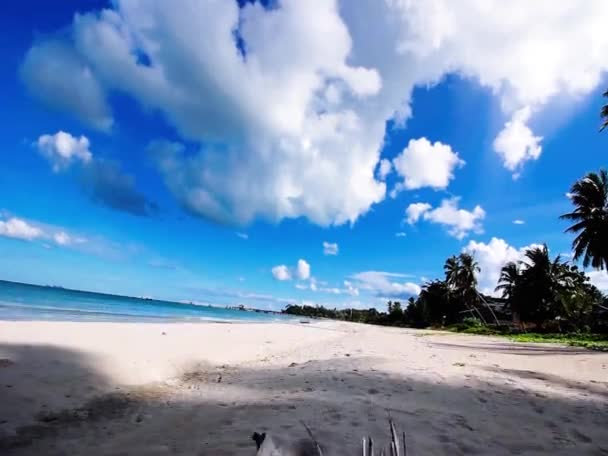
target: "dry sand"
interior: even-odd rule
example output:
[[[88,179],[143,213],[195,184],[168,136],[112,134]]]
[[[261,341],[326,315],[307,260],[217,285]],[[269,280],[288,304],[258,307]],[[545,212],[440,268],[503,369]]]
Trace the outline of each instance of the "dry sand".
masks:
[[[180,324],[0,322],[0,455],[254,455],[256,449],[250,438],[253,431],[264,431],[294,439],[306,436],[301,420],[308,424],[328,455],[358,455],[363,435],[386,441],[388,414],[407,432],[408,455],[608,455],[608,354],[552,345],[512,343],[504,339],[328,322],[308,324]]]

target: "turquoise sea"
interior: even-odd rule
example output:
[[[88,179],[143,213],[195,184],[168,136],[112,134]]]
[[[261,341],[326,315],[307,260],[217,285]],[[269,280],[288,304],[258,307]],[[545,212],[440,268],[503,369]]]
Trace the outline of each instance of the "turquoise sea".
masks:
[[[235,310],[215,307],[122,296],[75,290],[10,282],[0,280],[0,320],[17,320],[32,321],[36,320],[65,321],[103,321],[122,322],[127,321],[150,322],[168,322],[173,321],[206,322],[214,321],[223,322],[253,321],[260,322],[268,322],[280,320],[293,321],[293,317],[272,313]]]

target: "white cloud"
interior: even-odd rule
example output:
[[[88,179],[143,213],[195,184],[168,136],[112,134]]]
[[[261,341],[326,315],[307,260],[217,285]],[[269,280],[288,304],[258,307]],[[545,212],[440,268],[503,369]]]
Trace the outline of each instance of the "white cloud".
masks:
[[[445,189],[454,176],[453,172],[456,167],[464,166],[465,162],[459,158],[457,153],[453,152],[450,146],[437,141],[433,144],[424,137],[410,140],[407,147],[393,161],[394,167],[397,172],[404,180],[396,186],[391,196],[395,196],[401,189],[416,189],[424,187],[430,187],[436,189]]]
[[[456,197],[448,199],[444,199],[439,206],[433,209],[428,203],[416,203],[410,204],[406,210],[406,219],[409,224],[414,224],[421,218],[428,221],[446,226],[450,235],[460,240],[467,236],[470,232],[479,233],[483,232],[481,222],[485,217],[485,211],[478,205],[474,207],[472,211],[458,208],[459,198]]]
[[[282,281],[291,280],[291,274],[288,267],[285,265],[278,265],[274,267],[271,269],[273,277],[277,280]]]
[[[404,232],[396,232],[395,235],[397,237],[405,237],[408,235]]]
[[[0,236],[30,241],[39,238],[44,237],[44,233],[40,228],[33,226],[21,219],[14,217],[12,217],[5,221],[0,220]]]
[[[472,254],[478,263],[481,271],[478,278],[480,289],[483,293],[491,295],[497,295],[494,291],[500,276],[500,270],[506,263],[512,261],[516,262],[522,260],[527,249],[535,246],[535,244],[522,247],[518,249],[511,246],[504,240],[499,238],[493,237],[488,244],[471,240],[464,248],[463,251]]]
[[[310,264],[303,259],[299,259],[297,263],[296,274],[299,280],[306,280],[310,278],[310,270],[311,272]]]
[[[431,204],[425,203],[411,203],[406,209],[406,219],[407,223],[411,225],[415,224],[419,220],[421,216],[432,208]]]
[[[522,225],[526,223],[525,222],[524,220],[516,219],[511,223],[518,225]]]
[[[42,241],[42,245],[46,248],[52,247],[47,241],[63,247],[74,247],[88,243],[88,239],[68,233],[65,229],[35,221],[31,221],[12,216],[10,216],[4,220],[0,219],[0,236],[28,241]]]
[[[419,294],[421,289],[419,285],[410,281],[403,282],[397,281],[395,279],[412,277],[407,274],[394,273],[379,271],[366,271],[355,274],[351,277],[358,288],[364,290],[371,292],[376,296],[381,297],[393,297],[406,298],[410,296],[414,296]]]
[[[337,255],[339,251],[339,248],[337,243],[332,243],[324,241],[323,244],[323,251],[324,255]]]
[[[284,281],[291,280],[295,277],[299,280],[305,281],[310,279],[311,285],[316,284],[316,280],[311,277],[311,268],[309,263],[303,259],[299,259],[297,263],[295,268],[290,268],[286,265],[278,265],[272,268],[272,274],[274,278],[280,281]],[[297,289],[302,287],[299,287],[296,285]]]
[[[340,295],[347,294],[351,296],[359,296],[359,289],[355,286],[350,281],[346,280],[343,283],[343,288],[326,286],[319,286],[328,284],[324,282],[318,282],[314,277],[310,277],[309,282],[305,283],[300,282],[295,284],[295,288],[302,290],[310,290],[314,292],[328,293],[329,294]]]
[[[531,115],[530,107],[524,107],[514,113],[512,119],[504,124],[504,128],[495,139],[493,145],[494,149],[501,157],[506,168],[511,171],[516,171],[520,169],[527,160],[536,160],[540,157],[542,150],[540,144],[542,137],[534,135],[531,129],[526,125]],[[516,178],[519,176],[519,172],[515,172],[512,177]]]
[[[124,172],[119,163],[109,160],[95,158],[90,150],[90,142],[86,136],[76,137],[62,130],[53,135],[45,134],[40,136],[35,144],[39,151],[51,164],[53,171],[57,173],[66,170],[74,163],[78,163],[82,165],[79,170],[80,174],[80,183],[83,189],[93,201],[113,209],[130,213],[134,215],[145,216],[155,213],[157,209],[156,204],[146,198],[142,193],[137,190],[134,177]]]
[[[61,231],[59,232],[54,234],[53,237],[54,241],[59,245],[68,245],[74,242],[71,236],[64,232],[65,231]]]
[[[600,290],[604,292],[608,292],[608,274],[606,271],[596,270],[586,272],[590,279],[590,282],[594,285]]]
[[[108,130],[112,126],[113,120],[101,84],[89,64],[76,50],[71,43],[53,39],[35,44],[27,53],[20,70],[21,76],[29,92],[36,98],[46,104],[63,111],[72,113],[88,124],[100,130]]]
[[[433,85],[452,72],[490,89],[500,101],[506,117],[528,106],[537,114],[555,97],[574,99],[595,90],[608,66],[608,34],[604,33],[608,4],[603,0],[562,1],[412,0],[311,1],[284,0],[267,11],[258,1],[241,9],[232,1],[184,0],[158,3],[127,0],[113,1],[114,9],[76,16],[60,47],[55,38],[37,43],[27,54],[21,72],[33,95],[102,127],[112,121],[106,98],[116,91],[134,99],[149,111],[161,113],[185,142],[201,147],[184,155],[180,147],[170,147],[160,167],[171,193],[192,213],[223,222],[247,223],[257,217],[275,221],[303,216],[320,225],[351,223],[385,197],[385,183],[375,178],[387,120],[405,121],[411,114],[410,104],[413,87]],[[244,41],[245,56],[235,46],[235,33]],[[426,180],[412,173],[410,185],[422,185]],[[535,155],[533,139],[523,156]],[[525,162],[511,157],[508,165]]]
[[[359,296],[359,290],[350,281],[346,280],[344,280],[343,284],[346,293],[352,296]]]
[[[390,160],[386,159],[382,159],[379,163],[378,172],[378,178],[382,181],[384,181],[388,175],[392,170],[392,164]]]
[[[235,232],[236,236],[242,239],[247,240],[248,240],[249,237],[247,233],[239,232]]]
[[[74,162],[89,163],[92,158],[92,154],[89,149],[90,145],[89,141],[84,135],[77,138],[63,131],[58,131],[55,135],[44,134],[39,137],[36,144],[39,151],[51,164],[54,172],[59,172],[66,169]]]

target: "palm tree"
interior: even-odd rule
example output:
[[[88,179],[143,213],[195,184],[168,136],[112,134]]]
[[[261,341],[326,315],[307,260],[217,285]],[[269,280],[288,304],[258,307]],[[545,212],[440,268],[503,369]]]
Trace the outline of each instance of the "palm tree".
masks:
[[[445,263],[444,268],[446,276],[446,281],[455,294],[464,298],[472,295],[476,295],[477,280],[476,275],[480,270],[478,264],[470,254],[466,253],[462,253],[458,257],[454,256],[448,258]]]
[[[521,291],[522,277],[519,264],[515,262],[508,262],[502,267],[498,283],[495,289],[496,292],[501,291],[502,298],[506,299],[507,306],[511,309],[513,322],[519,322],[520,318],[520,303],[518,297]]]
[[[457,256],[452,256],[447,259],[444,265],[444,269],[446,277],[447,290],[452,301],[458,302],[460,306],[473,311],[478,315],[482,322],[487,323],[475,305],[481,300],[483,300],[477,290],[477,274],[481,271],[473,256],[467,253],[462,253]],[[496,316],[488,304],[484,300],[484,304],[488,307],[494,318],[497,322]]]
[[[540,325],[559,316],[563,313],[564,301],[571,293],[574,287],[573,276],[568,265],[562,261],[559,255],[551,261],[547,245],[528,248],[521,263],[522,267],[521,276],[517,290],[518,308],[523,319]]]
[[[600,128],[600,132],[601,131],[607,127],[608,127],[608,103],[602,107],[600,115],[602,120],[602,124]],[[604,97],[608,98],[608,89],[603,95]]]
[[[576,233],[577,235],[572,244],[575,261],[582,257],[584,267],[591,266],[597,269],[608,269],[608,172],[602,168],[599,173],[589,173],[583,178],[574,183],[570,190],[572,203],[576,206],[575,211],[562,215],[560,218],[576,222],[565,231],[567,232]],[[608,104],[605,108],[608,116]],[[606,121],[608,126],[608,117]]]
[[[444,270],[447,283],[453,284],[456,279],[459,270],[459,266],[458,258],[454,255],[446,259],[444,266]]]
[[[506,299],[510,304],[516,293],[517,287],[521,278],[520,273],[520,268],[516,262],[509,262],[502,267],[498,283],[495,289],[496,292],[501,291],[502,298]]]

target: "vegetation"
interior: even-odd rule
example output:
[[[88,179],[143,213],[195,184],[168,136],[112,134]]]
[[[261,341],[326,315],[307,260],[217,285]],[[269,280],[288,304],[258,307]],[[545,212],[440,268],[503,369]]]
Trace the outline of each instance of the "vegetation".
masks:
[[[584,267],[591,266],[598,269],[608,269],[608,172],[603,169],[598,173],[590,173],[574,184],[570,191],[570,198],[575,207],[573,212],[562,215],[562,219],[570,220],[576,223],[567,229],[567,232],[578,233],[572,244],[575,261],[582,257]]]
[[[600,351],[608,351],[608,334],[600,334],[573,332],[569,333],[550,333],[528,332],[515,332],[514,328],[505,326],[499,327],[490,327],[483,325],[479,320],[471,319],[461,323],[449,326],[446,329],[450,331],[469,334],[488,335],[507,337],[512,340],[519,342],[552,343],[556,343],[587,348]]]
[[[602,107],[600,115],[602,120],[602,125],[601,123],[600,131],[601,131],[607,127],[608,127],[608,103]],[[603,95],[604,97],[608,98],[608,90],[605,91]]]
[[[589,277],[572,262],[563,261],[559,255],[551,259],[547,245],[532,247],[526,250],[521,261],[508,263],[503,266],[495,290],[501,297],[484,296],[477,289],[477,276],[481,268],[468,252],[449,257],[444,264],[444,278],[426,282],[417,298],[410,297],[405,308],[397,301],[389,301],[386,313],[372,308],[366,310],[348,309],[340,310],[321,307],[289,305],[284,312],[295,315],[329,318],[390,326],[439,327],[466,333],[507,335],[515,340],[538,342],[556,342],[591,348],[608,350],[608,299],[589,281]],[[572,243],[573,261],[582,260],[582,266],[608,270],[608,172],[602,169],[597,173],[589,173],[572,185],[569,196],[574,207],[572,211],[559,217],[575,223],[565,231],[576,235]],[[608,127],[608,104],[602,108],[603,128]]]

